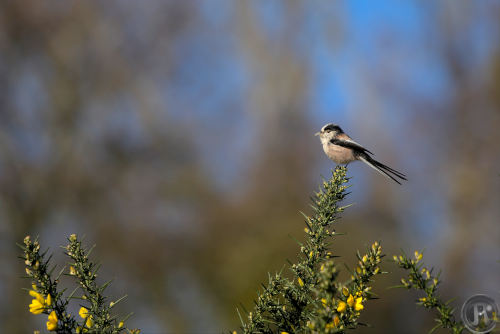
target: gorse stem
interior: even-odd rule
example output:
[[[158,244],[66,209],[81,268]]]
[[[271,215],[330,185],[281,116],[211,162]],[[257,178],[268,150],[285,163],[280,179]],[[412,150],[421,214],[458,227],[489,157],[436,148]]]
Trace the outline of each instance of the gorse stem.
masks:
[[[458,334],[463,333],[464,327],[462,323],[456,321],[453,315],[454,309],[440,299],[437,293],[437,288],[440,283],[439,277],[432,274],[432,270],[426,268],[421,261],[423,257],[422,253],[415,251],[414,260],[405,255],[393,256],[394,261],[400,268],[405,269],[408,273],[407,278],[402,278],[400,288],[414,289],[422,291],[425,295],[418,300],[417,304],[427,309],[433,309],[437,311],[438,316],[435,320],[437,323],[430,333],[439,328],[450,329],[451,333]]]
[[[23,250],[23,258],[25,261],[27,277],[32,280],[32,289],[28,292],[34,298],[30,306],[30,312],[34,314],[45,314],[52,315],[52,321],[47,321],[47,329],[56,331],[58,333],[72,333],[76,326],[76,321],[73,316],[69,315],[65,310],[69,300],[62,297],[63,293],[58,290],[59,274],[55,279],[51,277],[52,270],[49,270],[49,265],[50,257],[46,258],[46,252],[40,254],[40,245],[37,239],[33,241],[28,235],[23,241],[23,245],[19,245]]]
[[[66,275],[76,278],[79,287],[70,294],[65,296],[64,290],[58,291],[58,285],[60,276],[65,273],[65,269],[61,270],[57,276],[52,277],[52,270],[48,270],[51,257],[46,257],[46,253],[40,253],[40,245],[37,239],[33,241],[28,235],[24,240],[23,245],[19,245],[23,251],[22,258],[25,262],[27,275],[32,281],[32,288],[28,293],[34,298],[29,306],[30,312],[34,314],[48,314],[46,327],[48,331],[59,333],[108,333],[112,334],[125,333],[139,333],[138,329],[129,329],[124,326],[125,318],[120,321],[109,312],[122,298],[117,301],[107,304],[103,293],[109,283],[100,286],[96,283],[97,267],[89,258],[89,252],[83,248],[76,235],[72,234],[69,238],[69,244],[65,247],[66,253],[72,261]],[[67,307],[72,299],[80,300],[79,320],[67,312]],[[83,292],[80,298],[73,296],[80,288]]]
[[[346,167],[337,166],[329,180],[325,180],[313,199],[313,208],[314,214],[310,216],[304,215],[306,226],[305,230],[307,239],[300,247],[300,256],[297,262],[290,265],[292,279],[286,277],[280,272],[269,276],[268,282],[258,296],[254,310],[248,313],[246,321],[242,320],[242,329],[244,333],[305,332],[324,333],[342,332],[347,327],[355,327],[364,303],[371,296],[368,284],[373,276],[381,273],[378,265],[382,256],[379,242],[374,243],[365,256],[359,256],[359,265],[347,284],[336,283],[338,271],[329,247],[330,242],[336,234],[332,226],[346,207],[340,206],[340,202],[345,198],[347,186]]]

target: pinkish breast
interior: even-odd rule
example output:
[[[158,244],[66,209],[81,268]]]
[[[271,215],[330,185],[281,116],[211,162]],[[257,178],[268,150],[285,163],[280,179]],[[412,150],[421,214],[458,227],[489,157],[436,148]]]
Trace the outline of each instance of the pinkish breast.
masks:
[[[344,147],[332,144],[328,144],[323,146],[323,148],[328,157],[336,163],[339,164],[346,164],[356,160],[352,150]]]

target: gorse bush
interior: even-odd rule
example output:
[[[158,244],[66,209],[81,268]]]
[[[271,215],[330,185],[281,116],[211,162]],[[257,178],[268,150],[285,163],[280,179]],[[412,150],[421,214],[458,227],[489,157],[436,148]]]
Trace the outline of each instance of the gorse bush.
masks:
[[[50,265],[51,256],[47,257],[47,252],[41,253],[39,241],[30,239],[29,235],[25,238],[23,244],[19,245],[23,250],[22,258],[25,262],[27,278],[31,279],[32,287],[28,292],[34,298],[29,306],[29,311],[34,314],[48,314],[46,329],[58,333],[106,333],[115,334],[120,333],[139,334],[139,330],[126,328],[125,322],[129,316],[120,319],[111,314],[111,309],[126,297],[123,297],[115,301],[108,302],[103,293],[110,281],[99,286],[96,281],[98,266],[89,260],[90,250],[85,250],[75,234],[68,238],[69,243],[64,249],[70,261],[69,269],[63,268],[56,276],[52,275],[55,267]],[[71,293],[65,296],[65,290],[59,290],[58,285],[62,274],[72,277],[76,280],[77,286]],[[80,306],[78,318],[70,314],[66,309],[72,300],[77,300]]]
[[[453,315],[454,309],[449,306],[449,302],[445,303],[441,299],[437,294],[437,288],[440,282],[438,277],[432,274],[433,270],[426,268],[421,261],[423,257],[422,253],[415,251],[415,259],[410,259],[405,255],[393,256],[394,260],[399,267],[408,271],[408,278],[402,278],[400,287],[410,289],[414,289],[422,291],[424,295],[418,300],[417,304],[428,309],[435,309],[438,313],[438,318],[435,319],[437,323],[435,327],[431,329],[430,333],[441,327],[443,328],[450,329],[453,334],[463,333],[464,327],[461,323],[456,321]]]
[[[242,329],[244,333],[305,332],[309,331],[325,333],[334,332],[347,328],[355,328],[358,324],[358,319],[366,301],[372,297],[369,281],[375,276],[382,273],[378,265],[383,257],[380,244],[376,241],[365,255],[358,254],[359,264],[348,282],[342,283],[337,282],[338,269],[334,261],[335,255],[329,251],[329,244],[336,233],[333,226],[346,207],[340,206],[340,202],[346,197],[346,167],[337,167],[330,180],[323,182],[323,186],[315,196],[313,205],[314,215],[310,217],[305,215],[307,241],[300,245],[301,258],[298,262],[290,265],[293,278],[288,278],[280,272],[270,276],[268,282],[258,296],[254,310],[247,314],[246,321],[242,319]]]
[[[258,294],[253,311],[246,312],[245,317],[239,312],[242,333],[342,333],[349,329],[354,329],[363,324],[357,320],[369,305],[365,303],[374,297],[370,284],[376,276],[384,273],[379,266],[383,257],[381,245],[376,240],[363,255],[357,252],[358,262],[348,281],[338,282],[338,264],[334,260],[335,256],[329,246],[331,242],[339,233],[335,232],[334,226],[340,215],[348,206],[339,205],[346,196],[347,185],[346,168],[338,165],[329,180],[325,180],[313,199],[313,216],[304,215],[306,240],[300,247],[300,256],[297,263],[289,263],[290,275],[285,275],[283,271],[270,275],[267,283]],[[425,294],[417,303],[429,309],[435,309],[438,313],[436,329],[440,327],[450,329],[452,333],[461,333],[465,327],[453,318],[453,309],[441,300],[437,295],[438,278],[421,264],[422,254],[416,251],[414,259],[410,259],[405,255],[393,256],[398,266],[409,271],[408,278],[403,278],[401,287],[419,289]]]
[[[359,321],[360,315],[370,307],[369,300],[374,298],[371,283],[376,276],[383,274],[380,265],[384,256],[380,242],[376,241],[362,253],[356,252],[358,260],[348,280],[344,282],[338,281],[339,265],[335,260],[337,256],[332,252],[331,243],[338,234],[334,227],[341,214],[348,206],[340,206],[341,201],[347,196],[347,185],[346,168],[339,166],[332,173],[332,177],[324,182],[312,200],[313,216],[304,215],[306,240],[300,245],[300,256],[296,262],[288,264],[289,273],[279,272],[269,275],[268,282],[262,285],[251,311],[238,312],[241,322],[241,332],[246,333],[343,333],[350,329],[354,329],[363,324]],[[56,275],[52,275],[55,267],[50,265],[51,256],[40,252],[40,243],[27,236],[21,246],[27,274],[33,286],[27,291],[34,298],[29,306],[30,313],[47,315],[46,330],[61,333],[139,333],[138,329],[128,329],[125,325],[128,316],[121,319],[110,312],[124,297],[108,303],[104,291],[109,284],[98,285],[96,279],[98,266],[89,259],[90,251],[84,249],[74,233],[69,237],[65,252],[70,261],[68,269],[64,268]],[[408,273],[407,277],[401,279],[401,288],[421,290],[422,296],[416,303],[437,313],[437,324],[431,331],[440,328],[448,329],[455,334],[462,333],[465,327],[453,317],[453,309],[438,296],[437,289],[440,283],[439,278],[423,265],[421,252],[416,252],[413,259],[404,254],[393,257],[394,262]],[[77,287],[69,294],[57,287],[62,274],[76,279]],[[70,315],[66,309],[72,300],[77,300],[80,307],[78,316]]]

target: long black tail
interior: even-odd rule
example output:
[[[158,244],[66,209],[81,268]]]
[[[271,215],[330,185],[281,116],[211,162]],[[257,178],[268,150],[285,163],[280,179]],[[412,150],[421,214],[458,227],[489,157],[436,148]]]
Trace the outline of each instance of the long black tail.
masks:
[[[396,183],[401,184],[399,180],[396,177],[403,180],[407,180],[406,175],[387,166],[377,161],[371,157],[367,154],[363,154],[359,156],[359,159],[383,175],[391,179],[396,182]]]

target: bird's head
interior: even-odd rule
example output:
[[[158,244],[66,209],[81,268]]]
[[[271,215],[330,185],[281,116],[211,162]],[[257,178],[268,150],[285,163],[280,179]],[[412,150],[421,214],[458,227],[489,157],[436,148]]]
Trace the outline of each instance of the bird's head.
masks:
[[[335,137],[339,134],[343,133],[342,129],[337,125],[332,123],[328,123],[322,127],[320,131],[315,134],[315,136],[319,136],[322,142],[329,141]]]

